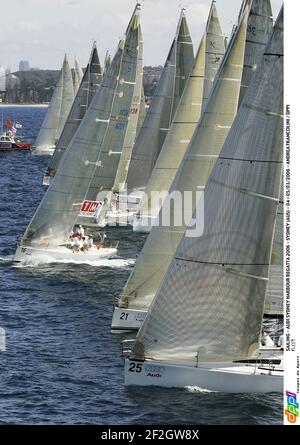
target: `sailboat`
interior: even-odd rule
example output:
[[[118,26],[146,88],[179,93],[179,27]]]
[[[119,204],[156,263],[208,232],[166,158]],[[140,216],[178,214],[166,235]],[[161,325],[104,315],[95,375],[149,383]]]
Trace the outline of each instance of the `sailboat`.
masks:
[[[146,185],[170,127],[186,84],[194,62],[193,47],[186,19],[184,10],[182,10],[177,28],[176,34],[172,44],[162,72],[144,122],[133,148],[131,159],[126,179],[127,189],[129,193],[143,189]]]
[[[68,115],[73,102],[74,96],[72,76],[67,57],[67,55],[65,55],[62,67],[60,72],[58,81],[54,90],[48,109],[34,145],[32,148],[32,153],[36,155],[49,155],[53,154],[56,142],[59,138],[66,121]]]
[[[58,170],[31,221],[16,251],[14,258],[14,262],[34,262],[38,260],[53,262],[63,260],[71,260],[77,262],[84,262],[92,260],[110,257],[117,253],[117,248],[95,246],[87,251],[74,251],[70,246],[70,237],[80,210],[86,199],[88,191],[96,170],[102,168],[110,158],[110,152],[101,150],[110,124],[117,129],[126,125],[127,119],[120,111],[126,109],[128,98],[132,97],[136,75],[140,29],[139,20],[139,6],[136,7],[127,29],[124,40],[120,41],[116,54],[81,123],[66,151]],[[112,114],[116,101],[118,106],[118,114]],[[111,144],[116,139],[111,138]]]
[[[96,44],[94,41],[89,61],[79,88],[75,98],[65,125],[60,138],[57,144],[53,155],[50,159],[49,164],[45,172],[43,179],[43,184],[48,185],[53,178],[63,158],[63,156],[70,142],[81,122],[101,82],[102,78],[101,66],[100,63]]]
[[[283,364],[282,355],[258,358],[262,320],[276,215],[280,197],[283,157],[283,8],[277,20],[269,43],[245,95],[235,120],[208,181],[204,195],[204,228],[203,235],[192,237],[185,232],[136,339],[129,357],[125,359],[125,385],[155,385],[169,387],[182,387],[194,385],[207,390],[237,393],[283,392]],[[195,211],[193,218],[197,222]]]
[[[272,27],[270,0],[248,0],[247,5],[244,9],[238,26],[229,44],[217,74],[205,109],[200,118],[197,126],[169,190],[170,196],[175,195],[175,199],[166,199],[157,218],[163,219],[166,214],[169,218],[165,225],[159,224],[153,227],[136,262],[133,270],[114,309],[112,324],[112,331],[138,329],[142,322],[175,252],[203,190],[228,134],[237,112],[244,70],[244,65],[248,73],[251,66],[253,74],[265,48],[263,42],[267,43]],[[249,33],[254,25],[257,30],[257,41],[250,38]],[[187,191],[189,199],[183,199],[183,207],[180,200],[175,200],[177,196],[184,197]],[[251,45],[251,51],[246,48]],[[251,57],[246,57],[249,53]]]
[[[130,154],[135,137],[138,120],[141,99],[142,83],[143,49],[143,42],[141,29],[139,19],[140,5],[137,4],[135,15],[135,24],[138,37],[138,43],[136,49],[136,55],[128,72],[121,71],[119,80],[115,85],[114,100],[108,116],[106,118],[107,128],[101,144],[99,144],[97,131],[98,127],[98,119],[86,120],[81,125],[86,125],[90,132],[90,143],[98,146],[101,163],[97,165],[89,185],[85,200],[82,206],[77,222],[85,226],[92,227],[98,227],[104,225],[101,220],[105,219],[107,210],[114,192],[113,188],[117,174],[120,179],[123,173],[122,169],[118,170],[121,160],[121,167],[126,163],[126,159]],[[128,79],[125,79],[125,74],[127,74]],[[107,76],[105,73],[103,79]]]
[[[148,182],[136,215],[133,222],[133,231],[148,232],[151,230],[152,223],[159,213],[161,200],[151,200],[151,192],[160,193],[169,190],[173,180],[197,125],[202,109],[205,109],[214,78],[217,72],[225,52],[224,37],[220,25],[215,2],[212,2],[205,33],[200,43],[193,67],[183,93],[174,118]]]

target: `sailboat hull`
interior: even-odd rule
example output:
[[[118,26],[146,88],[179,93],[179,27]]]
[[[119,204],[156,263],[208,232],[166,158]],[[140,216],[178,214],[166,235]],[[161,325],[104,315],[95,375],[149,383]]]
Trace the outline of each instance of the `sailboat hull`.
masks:
[[[117,253],[117,248],[102,248],[98,250],[96,248],[86,252],[75,252],[65,247],[42,248],[28,247],[18,246],[14,257],[13,262],[18,263],[55,262],[72,261],[70,262],[82,263],[100,260],[103,259],[109,259]]]
[[[111,331],[113,333],[118,333],[135,330],[138,330],[142,324],[147,314],[147,311],[136,310],[123,308],[115,306],[112,320]]]
[[[244,365],[233,363],[223,363],[203,364],[197,367],[173,364],[149,360],[142,362],[125,359],[125,386],[153,386],[182,388],[191,386],[195,386],[203,390],[233,393],[258,393],[279,392],[283,392],[283,371],[273,371],[270,375],[266,365]]]

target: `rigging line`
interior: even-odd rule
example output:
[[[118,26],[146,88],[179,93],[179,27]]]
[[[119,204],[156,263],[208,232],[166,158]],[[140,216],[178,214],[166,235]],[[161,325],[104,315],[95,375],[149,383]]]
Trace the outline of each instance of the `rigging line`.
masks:
[[[222,267],[231,266],[268,266],[271,264],[267,263],[233,263],[219,262],[215,262],[203,261],[191,259],[183,258],[175,256],[174,255],[174,260],[183,261],[200,264],[217,265],[224,266]]]
[[[240,161],[251,162],[264,163],[268,163],[281,164],[284,162],[282,161],[262,160],[250,159],[246,159],[229,157],[219,156],[219,159],[225,160]]]

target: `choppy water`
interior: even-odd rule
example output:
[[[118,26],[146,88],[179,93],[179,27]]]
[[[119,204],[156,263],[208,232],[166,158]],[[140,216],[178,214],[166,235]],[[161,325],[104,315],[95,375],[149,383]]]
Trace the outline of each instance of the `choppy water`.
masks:
[[[119,258],[101,265],[47,264],[31,267],[13,267],[11,260],[16,246],[16,241],[23,233],[44,192],[42,181],[42,173],[47,163],[47,158],[32,156],[29,152],[0,153],[0,326],[6,330],[6,352],[0,352],[0,423],[35,424],[84,424],[89,423],[108,424],[282,424],[282,401],[280,395],[232,395],[203,391],[199,388],[191,387],[181,390],[153,388],[125,389],[123,385],[123,366],[120,343],[122,337],[110,333],[112,306],[116,295],[121,291],[144,240],[144,236],[131,233],[128,229],[112,229],[106,233],[113,240],[120,239]],[[3,113],[23,122],[23,136],[34,138],[45,113],[44,109],[5,109]]]

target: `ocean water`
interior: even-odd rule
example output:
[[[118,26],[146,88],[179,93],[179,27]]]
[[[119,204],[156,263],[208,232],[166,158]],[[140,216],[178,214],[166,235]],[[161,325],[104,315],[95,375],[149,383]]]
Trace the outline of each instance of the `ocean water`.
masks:
[[[13,153],[0,153],[0,326],[6,331],[6,352],[0,352],[0,424],[192,424],[203,425],[226,424],[231,425],[282,424],[282,398],[280,394],[257,395],[237,394],[233,395],[204,391],[196,387],[190,387],[182,390],[153,388],[125,388],[123,384],[123,363],[120,343],[123,337],[110,332],[112,308],[115,298],[121,291],[145,239],[143,235],[134,234],[126,228],[105,230],[110,240],[120,240],[118,258],[100,265],[42,264],[31,267],[13,266],[11,259],[16,247],[17,239],[21,237],[45,191],[42,185],[42,174],[47,164],[48,158],[35,156],[25,152]],[[2,108],[3,113],[21,122],[23,135],[33,141],[41,124],[46,109],[38,108]]]

